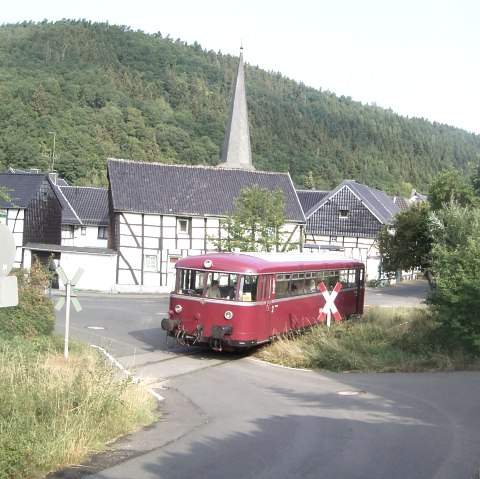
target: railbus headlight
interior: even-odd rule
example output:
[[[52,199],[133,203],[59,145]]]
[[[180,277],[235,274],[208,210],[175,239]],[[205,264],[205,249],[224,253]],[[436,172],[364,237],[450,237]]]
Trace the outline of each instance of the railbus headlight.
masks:
[[[182,311],[182,306],[178,304],[179,305],[175,305],[174,310],[177,314],[181,313]]]
[[[233,312],[229,310],[227,310],[226,312],[225,310],[224,317],[225,319],[229,320],[233,318]]]

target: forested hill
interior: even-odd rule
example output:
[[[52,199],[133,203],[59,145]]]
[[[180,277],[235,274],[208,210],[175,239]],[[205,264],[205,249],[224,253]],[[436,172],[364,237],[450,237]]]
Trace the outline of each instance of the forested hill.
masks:
[[[3,172],[7,167],[51,169],[53,138],[56,152],[54,167],[71,184],[105,184],[106,158],[113,157],[154,162],[215,165],[219,162],[227,120],[232,84],[239,58],[205,50],[199,45],[132,30],[127,27],[81,21],[49,22],[0,26],[0,166]],[[324,189],[333,187],[347,177],[393,193],[402,192],[406,194],[411,186],[423,191],[434,175],[445,168],[467,169],[468,164],[479,160],[480,137],[455,128],[418,119],[406,119],[389,110],[362,104],[351,99],[311,88],[286,78],[279,73],[265,71],[248,65],[248,52],[245,52],[247,93],[253,160],[256,169],[290,172],[297,187]]]

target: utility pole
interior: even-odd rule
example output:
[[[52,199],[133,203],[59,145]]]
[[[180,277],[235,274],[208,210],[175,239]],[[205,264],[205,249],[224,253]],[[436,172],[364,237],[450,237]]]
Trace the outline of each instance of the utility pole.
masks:
[[[56,132],[48,132],[53,135],[53,143],[51,153],[51,162],[52,160],[51,167],[51,172],[54,172],[55,170],[56,149]]]

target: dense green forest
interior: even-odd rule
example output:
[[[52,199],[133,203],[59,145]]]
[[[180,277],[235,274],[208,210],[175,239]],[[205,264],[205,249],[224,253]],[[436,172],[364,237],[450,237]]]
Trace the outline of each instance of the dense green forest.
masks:
[[[192,45],[157,34],[151,35],[122,26],[66,20],[59,22],[26,23],[0,26],[0,167],[26,169],[34,167],[47,171],[53,167],[71,184],[105,185],[107,157],[177,164],[215,165],[219,162],[227,120],[232,85],[239,57],[206,50],[196,43]],[[349,98],[314,89],[289,79],[276,72],[268,72],[248,64],[248,52],[245,52],[247,93],[253,161],[258,170],[290,172],[296,187],[304,188],[330,189],[347,177],[393,193],[407,193],[412,186],[423,191],[435,174],[447,167],[465,171],[480,159],[480,136],[456,128],[419,119],[407,119],[389,110],[359,103]]]

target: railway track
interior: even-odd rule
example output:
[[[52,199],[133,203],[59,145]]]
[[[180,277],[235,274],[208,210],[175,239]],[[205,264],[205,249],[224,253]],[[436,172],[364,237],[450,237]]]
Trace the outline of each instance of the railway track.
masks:
[[[186,352],[179,353],[175,352],[158,351],[132,356],[128,356],[115,359],[127,375],[130,375],[143,384],[150,387],[160,386],[167,380],[180,376],[204,369],[217,366],[226,362],[239,358],[239,355],[227,355],[223,353],[218,353],[198,348],[192,348]]]

